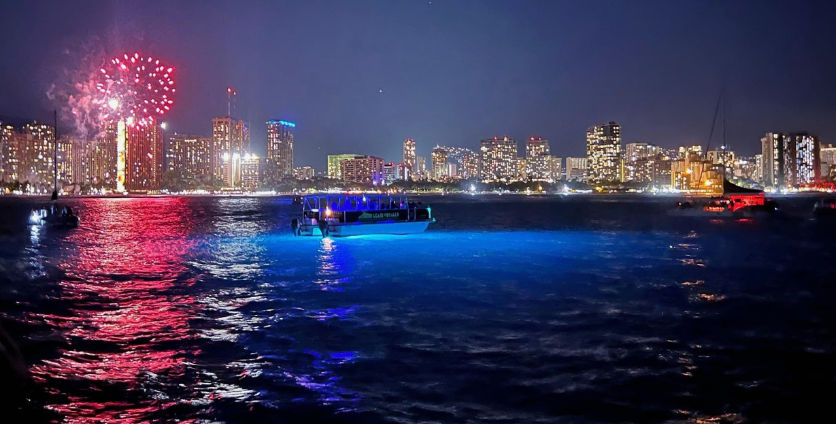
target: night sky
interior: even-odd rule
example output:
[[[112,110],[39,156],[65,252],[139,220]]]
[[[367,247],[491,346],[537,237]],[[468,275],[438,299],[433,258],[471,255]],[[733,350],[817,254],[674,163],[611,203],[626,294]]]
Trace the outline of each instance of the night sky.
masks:
[[[671,147],[683,144],[705,144],[719,93],[725,84],[727,95],[727,141],[739,153],[752,154],[759,150],[759,139],[766,131],[807,131],[820,136],[823,143],[836,143],[836,2],[770,1],[528,1],[524,0],[238,1],[28,1],[3,2],[0,53],[0,116],[10,119],[49,119],[54,106],[45,93],[57,76],[96,45],[111,53],[139,51],[163,58],[177,68],[178,94],[173,112],[165,119],[176,132],[211,135],[211,117],[227,114],[227,85],[238,90],[237,116],[251,122],[253,150],[265,153],[267,119],[296,121],[296,163],[324,171],[326,154],[342,153],[372,154],[400,161],[402,139],[415,137],[419,155],[427,156],[435,144],[476,148],[481,138],[506,135],[521,140],[533,135],[550,139],[554,156],[583,156],[587,126],[612,119],[622,124],[624,142],[649,142]]]

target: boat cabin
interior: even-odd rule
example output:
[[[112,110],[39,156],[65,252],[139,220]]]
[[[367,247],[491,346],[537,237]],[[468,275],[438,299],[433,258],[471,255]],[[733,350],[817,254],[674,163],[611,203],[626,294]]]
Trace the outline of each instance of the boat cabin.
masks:
[[[401,222],[431,220],[431,210],[429,206],[409,201],[406,196],[375,195],[342,195],[317,195],[305,196],[302,202],[303,208],[303,219],[314,221],[326,220],[330,222],[349,223],[359,223],[363,222],[374,223]]]

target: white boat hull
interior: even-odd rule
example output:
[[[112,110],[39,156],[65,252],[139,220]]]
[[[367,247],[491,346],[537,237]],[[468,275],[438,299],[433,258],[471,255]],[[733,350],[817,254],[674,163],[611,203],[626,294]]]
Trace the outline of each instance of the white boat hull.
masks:
[[[424,232],[430,223],[434,222],[434,220],[428,221],[394,222],[384,223],[329,223],[328,228],[328,235],[334,237],[342,237],[366,235],[401,235],[416,234]],[[307,236],[323,236],[318,226],[306,225],[300,226],[300,235]]]

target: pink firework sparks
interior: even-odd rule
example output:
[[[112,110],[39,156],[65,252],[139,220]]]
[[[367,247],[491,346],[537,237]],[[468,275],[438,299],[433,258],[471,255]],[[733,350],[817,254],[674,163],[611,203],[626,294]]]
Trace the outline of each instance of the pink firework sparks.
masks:
[[[98,82],[95,84],[100,96],[97,100],[103,121],[126,120],[129,124],[142,125],[150,124],[166,114],[174,104],[173,98],[176,91],[173,77],[174,69],[159,60],[136,53],[131,55],[126,54],[112,59],[100,69]]]

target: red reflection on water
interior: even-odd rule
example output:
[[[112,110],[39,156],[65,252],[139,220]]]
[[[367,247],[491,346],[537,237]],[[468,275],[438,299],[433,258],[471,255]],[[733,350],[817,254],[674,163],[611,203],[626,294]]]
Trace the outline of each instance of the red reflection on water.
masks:
[[[63,243],[59,266],[65,273],[65,278],[59,282],[62,292],[61,299],[68,307],[67,314],[37,315],[32,317],[54,328],[66,344],[57,358],[43,361],[32,367],[32,374],[56,400],[47,407],[64,416],[65,422],[84,422],[129,423],[146,421],[149,415],[176,403],[161,397],[156,401],[138,390],[148,386],[163,393],[177,385],[166,381],[183,381],[187,357],[198,354],[188,322],[198,304],[184,289],[194,284],[183,258],[193,245],[187,237],[190,229],[189,212],[183,199],[96,199],[84,203],[82,228],[69,234]],[[64,393],[62,381],[80,385],[96,396],[87,397]],[[126,402],[127,393],[135,400]]]

